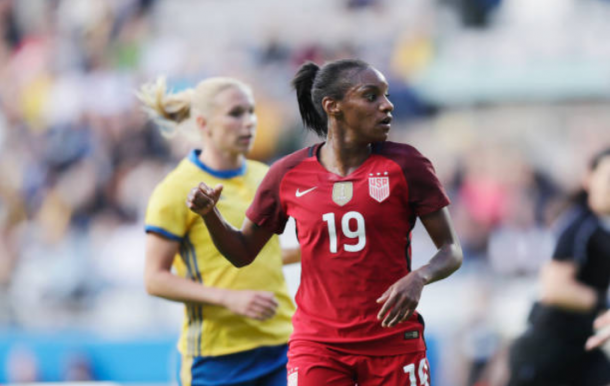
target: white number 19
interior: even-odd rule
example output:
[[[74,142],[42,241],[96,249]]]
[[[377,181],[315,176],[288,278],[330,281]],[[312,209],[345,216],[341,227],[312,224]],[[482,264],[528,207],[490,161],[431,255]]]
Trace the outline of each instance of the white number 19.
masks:
[[[346,252],[357,252],[363,250],[366,244],[365,224],[364,217],[358,212],[352,211],[347,213],[342,217],[341,224],[342,230],[344,235],[349,238],[358,239],[357,244],[345,244],[343,247]],[[333,253],[338,253],[337,237],[337,233],[335,221],[335,213],[327,213],[323,215],[323,220],[327,222],[329,234],[330,252]],[[356,220],[356,229],[352,230],[350,227],[350,220]]]
[[[428,377],[428,366],[426,358],[422,358],[419,364],[418,375],[420,382],[420,386],[429,386]],[[417,386],[415,366],[413,363],[403,367],[403,371],[409,374],[410,386]]]

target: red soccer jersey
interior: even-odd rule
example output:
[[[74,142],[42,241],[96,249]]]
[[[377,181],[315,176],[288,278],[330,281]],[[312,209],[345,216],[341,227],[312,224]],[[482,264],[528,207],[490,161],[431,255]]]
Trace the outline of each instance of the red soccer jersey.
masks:
[[[382,328],[377,316],[381,306],[376,301],[391,285],[410,272],[410,240],[416,217],[437,211],[450,204],[430,162],[410,145],[388,142],[373,144],[370,157],[350,175],[343,177],[330,172],[319,163],[317,155],[322,143],[296,152],[274,163],[259,187],[254,200],[246,215],[254,223],[275,233],[282,233],[289,215],[296,220],[297,233],[302,252],[301,284],[296,296],[297,310],[293,318],[294,330],[291,340],[309,340],[332,345],[347,352],[372,355],[396,355],[425,349],[423,338],[423,321],[416,311],[409,320],[392,328]]]

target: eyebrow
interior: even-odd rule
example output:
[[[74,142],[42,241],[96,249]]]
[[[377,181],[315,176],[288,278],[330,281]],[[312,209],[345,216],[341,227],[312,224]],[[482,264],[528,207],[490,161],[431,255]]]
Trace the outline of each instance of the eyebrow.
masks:
[[[358,88],[358,90],[375,89],[379,90],[380,89],[381,89],[378,85],[372,84],[367,84]],[[385,84],[387,89],[389,89],[389,85]]]

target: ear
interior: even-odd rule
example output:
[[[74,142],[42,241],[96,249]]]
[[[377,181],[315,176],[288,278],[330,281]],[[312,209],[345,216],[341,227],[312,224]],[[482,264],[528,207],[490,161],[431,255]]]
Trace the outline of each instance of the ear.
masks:
[[[197,129],[205,133],[207,128],[207,122],[206,120],[203,116],[199,115],[198,114],[195,120],[195,121]]]
[[[329,116],[339,116],[341,113],[341,102],[333,99],[327,96],[322,99],[322,105],[324,110],[327,114]]]

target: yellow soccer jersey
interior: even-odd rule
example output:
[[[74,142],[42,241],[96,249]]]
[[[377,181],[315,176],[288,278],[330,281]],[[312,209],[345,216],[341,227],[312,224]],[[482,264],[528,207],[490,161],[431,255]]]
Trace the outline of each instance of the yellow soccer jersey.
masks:
[[[282,270],[281,252],[277,236],[273,236],[251,265],[237,269],[217,251],[202,219],[187,208],[185,201],[190,190],[202,181],[213,187],[220,183],[225,185],[217,206],[226,220],[235,227],[240,228],[245,217],[246,210],[252,201],[258,186],[269,168],[264,164],[249,160],[238,170],[214,171],[199,161],[200,150],[194,150],[155,189],[150,199],[145,220],[145,232],[153,232],[180,243],[180,249],[174,260],[173,266],[177,274],[208,286],[238,290],[261,290],[274,292],[279,303],[278,312],[272,319],[261,321],[239,316],[220,306],[186,304],[182,333],[178,345],[180,352],[188,356],[217,356],[249,350],[262,346],[280,345],[286,343],[292,331],[291,318],[295,308],[289,295]]]

